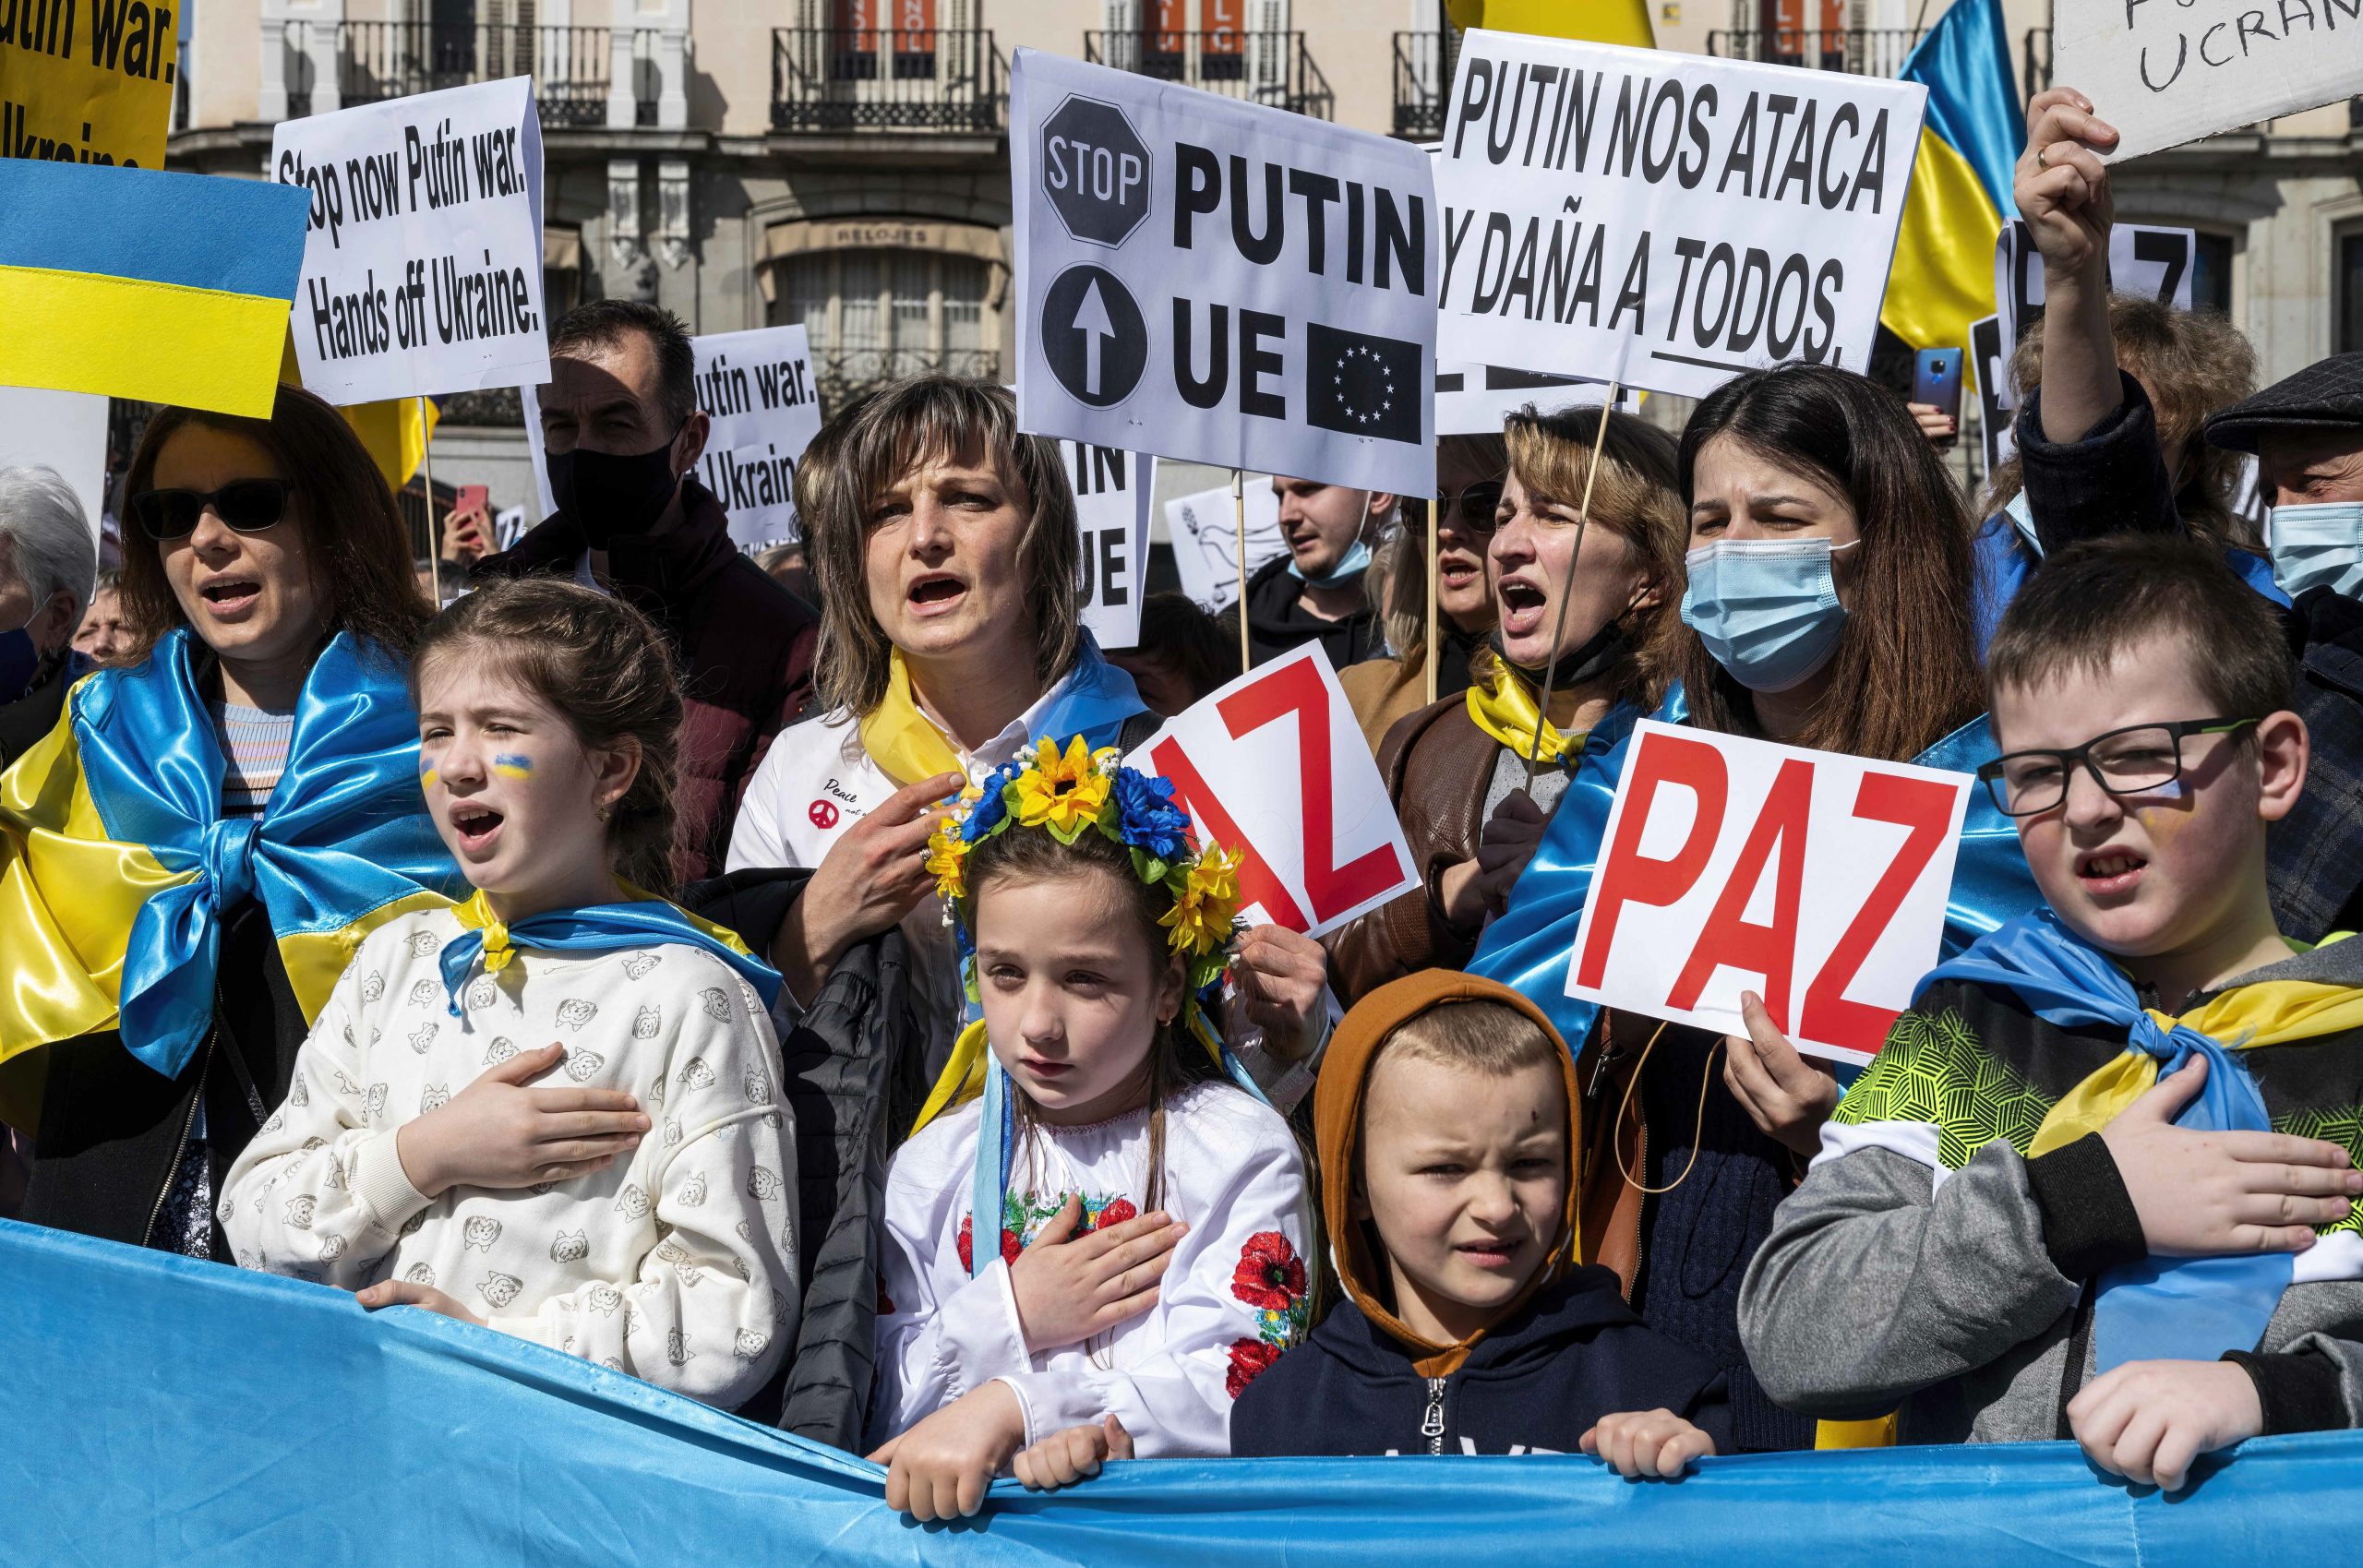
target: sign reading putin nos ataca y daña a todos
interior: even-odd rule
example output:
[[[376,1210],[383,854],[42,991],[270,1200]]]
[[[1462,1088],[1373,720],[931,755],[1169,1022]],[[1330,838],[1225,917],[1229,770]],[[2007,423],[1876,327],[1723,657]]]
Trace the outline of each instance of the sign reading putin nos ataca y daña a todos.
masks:
[[[1500,365],[1585,375],[1677,395],[1701,396],[1738,371],[1795,359],[1860,370],[1867,364],[1920,132],[1926,90],[1915,83],[1476,30],[1466,34],[1446,118],[1436,190],[1444,208],[1443,310],[1469,317],[1455,323],[1454,351]]]
[[[1421,496],[1433,493],[1432,392],[1437,278],[1437,228],[1427,155],[1409,144],[1108,68],[1020,50],[1012,69],[1012,154],[1016,211],[1020,419],[1026,429],[1115,449]]]
[[[548,377],[541,228],[543,158],[530,80],[521,76],[280,123],[273,135],[270,178],[308,189],[312,206],[292,326],[304,386],[337,405],[438,392],[536,384]]]

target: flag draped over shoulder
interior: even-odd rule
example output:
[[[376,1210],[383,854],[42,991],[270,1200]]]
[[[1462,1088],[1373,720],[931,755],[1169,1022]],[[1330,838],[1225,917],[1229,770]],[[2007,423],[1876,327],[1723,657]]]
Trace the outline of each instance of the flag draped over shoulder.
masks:
[[[0,384],[123,397],[267,419],[272,411],[278,360],[301,269],[308,202],[305,190],[270,182],[0,157]]]
[[[1644,48],[1655,46],[1646,0],[1448,0],[1447,12],[1452,25],[1463,30],[1473,28]]]
[[[62,1039],[117,1027],[128,1051],[170,1078],[194,1057],[214,1015],[221,916],[250,896],[264,904],[295,997],[307,1018],[315,1017],[366,931],[405,911],[445,904],[465,886],[426,811],[418,777],[416,724],[401,668],[341,632],[318,660],[298,701],[285,769],[260,817],[222,819],[220,808],[225,766],[213,722],[190,670],[190,633],[175,629],[141,665],[101,670],[74,688],[58,725],[0,776],[0,947],[8,969],[0,991],[0,1060]]]
[[[2024,147],[2023,111],[2016,91],[2000,0],[1959,0],[1913,51],[1899,76],[1928,89],[1926,112],[1881,313],[1882,325],[1915,349],[1966,345],[1970,323],[1994,313],[1993,252],[2003,220],[2016,215],[2012,188],[2014,166]]]
[[[1026,1565],[1124,1562],[1130,1568],[1355,1568],[1447,1550],[1454,1568],[1525,1568],[1567,1558],[1571,1541],[1602,1561],[1716,1562],[1744,1540],[1750,1568],[2136,1562],[2153,1568],[2335,1561],[2323,1545],[2363,1533],[2363,1433],[2327,1432],[2250,1441],[2227,1461],[2202,1458],[2188,1492],[2170,1498],[2096,1476],[2074,1444],[2062,1442],[1709,1458],[1683,1483],[1629,1483],[1584,1455],[1118,1462],[1077,1488],[1044,1495],[1000,1481],[976,1518],[919,1526],[884,1506],[881,1467],[547,1347],[406,1307],[368,1314],[345,1291],[0,1221],[0,1405],[18,1420],[0,1498],[0,1535],[11,1562],[282,1566],[354,1562],[378,1538],[422,1562],[765,1563]]]

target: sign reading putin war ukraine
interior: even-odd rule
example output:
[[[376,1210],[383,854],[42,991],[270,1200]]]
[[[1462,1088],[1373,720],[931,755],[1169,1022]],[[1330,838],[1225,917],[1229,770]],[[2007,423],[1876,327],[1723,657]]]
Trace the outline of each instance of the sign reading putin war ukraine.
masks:
[[[1444,206],[1442,309],[1458,315],[1448,336],[1455,355],[1494,365],[1595,377],[1664,393],[1700,397],[1737,372],[1795,359],[1858,370],[1867,365],[1920,133],[1927,90],[1918,83],[1479,30],[1466,34],[1445,121],[1436,194]]]
[[[165,0],[0,0],[0,157],[162,169],[178,67],[178,10]]]
[[[311,197],[303,270],[291,326],[304,386],[336,405],[546,381],[548,376],[541,232],[543,156],[530,79],[521,76],[280,123],[274,133],[269,174],[276,183],[304,187]]]
[[[1021,50],[1014,60],[1011,142],[1016,213],[1020,423],[1026,429],[1118,449],[1424,496],[1435,487],[1432,444],[1438,230],[1427,156],[1412,145],[1133,74]]]

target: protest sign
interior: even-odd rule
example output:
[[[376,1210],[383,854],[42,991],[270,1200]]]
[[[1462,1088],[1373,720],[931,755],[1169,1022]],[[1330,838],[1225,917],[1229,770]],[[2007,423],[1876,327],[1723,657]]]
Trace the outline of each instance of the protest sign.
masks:
[[[294,339],[304,386],[335,404],[533,383],[548,378],[541,239],[543,151],[529,78],[516,78],[412,96],[279,124],[273,135],[270,178],[309,191],[310,210],[302,276],[294,312]]]
[[[796,467],[822,422],[805,326],[790,325],[692,338],[697,405],[710,419],[709,436],[695,473],[727,511],[731,539],[744,552],[801,539],[792,492]],[[536,386],[528,383],[521,393],[534,479],[545,518],[558,509],[548,484]]]
[[[1074,495],[1079,532],[1077,590],[1083,623],[1103,649],[1127,649],[1138,645],[1155,458],[1071,441],[1062,441]]]
[[[1860,1063],[1875,1054],[1923,975],[1937,962],[1961,821],[1974,781],[1970,775],[1814,751],[1645,720],[1637,725],[1606,828],[1601,865],[1577,934],[1566,995],[1727,1034],[1746,1034],[1739,999],[1743,988],[1760,994],[1774,1023],[1805,1053]]]
[[[2363,88],[2363,19],[2354,0],[2289,0],[2272,7],[2244,0],[2086,0],[2060,7],[2054,24],[2052,80],[2081,90],[2122,138],[2106,158],[2120,161],[2345,98]]]
[[[1987,316],[1971,324],[1969,357],[1977,390],[1985,471],[1989,474],[2016,454],[2013,422],[2017,404],[2016,389],[2009,371],[2009,355],[2003,352],[1999,316]]]
[[[1165,504],[1166,521],[1182,592],[1210,613],[1219,613],[1238,597],[1240,580],[1237,523],[1231,488],[1223,486],[1175,498]],[[1266,476],[1250,473],[1242,478],[1247,551],[1245,575],[1249,576],[1289,547],[1278,525],[1278,500]]]
[[[1479,364],[1439,361],[1435,381],[1435,426],[1437,435],[1499,433],[1505,416],[1529,406],[1545,413],[1570,408],[1603,405],[1610,388],[1606,382],[1585,377],[1536,373]],[[1618,407],[1627,406],[1631,400],[1620,392]]]
[[[1326,657],[1316,644],[1307,644],[1234,680],[1169,722],[1127,758],[1127,764],[1170,779],[1202,838],[1241,856],[1241,916],[1251,924],[1276,923],[1315,937],[1420,884],[1413,859],[1371,752]]]
[[[2111,291],[2151,299],[2179,312],[2193,309],[2197,233],[2192,229],[2119,223],[2110,231],[2108,281]],[[1996,296],[2006,360],[2045,305],[2045,294],[2042,259],[2030,231],[2021,218],[2005,221],[1996,241]]]
[[[1431,398],[1435,331],[1436,230],[1428,159],[1411,144],[1108,68],[1020,49],[1012,66],[1011,145],[1015,207],[1019,415],[1024,428],[1126,450],[1424,496],[1433,491]]]
[[[162,168],[176,82],[179,16],[171,5],[140,0],[10,0],[0,7],[0,156],[88,164]]]
[[[1738,371],[1791,360],[1865,368],[1920,133],[1926,90],[1916,83],[1474,30],[1465,35],[1446,120],[1436,188],[1444,212],[1442,309],[1469,317],[1445,333],[1457,358],[1588,375],[1678,395],[1701,396]]]
[[[0,467],[30,464],[55,471],[77,494],[95,539],[100,532],[104,502],[109,399],[92,394],[0,387]]]

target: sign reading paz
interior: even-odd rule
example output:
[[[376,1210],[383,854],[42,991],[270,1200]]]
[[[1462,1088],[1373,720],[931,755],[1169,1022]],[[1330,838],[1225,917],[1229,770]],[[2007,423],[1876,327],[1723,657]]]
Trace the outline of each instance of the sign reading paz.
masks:
[[[274,133],[270,171],[274,181],[308,188],[312,201],[302,277],[294,309],[293,334],[304,386],[336,404],[546,381],[548,374],[541,229],[543,159],[530,79],[517,77],[280,123]]]
[[[2053,80],[2081,90],[2122,138],[2108,159],[2129,158],[2349,97],[2363,86],[2363,6],[2347,0],[2081,0],[2060,8],[2055,21]]]
[[[1155,458],[1073,441],[1062,441],[1075,500],[1079,533],[1077,591],[1083,623],[1103,649],[1130,649],[1139,643]]]
[[[1795,359],[1857,369],[1866,366],[1919,137],[1926,90],[1915,83],[1473,30],[1466,35],[1447,115],[1436,186],[1445,221],[1442,309],[1468,316],[1449,333],[1455,354],[1495,365],[1586,374],[1664,392],[1698,397],[1742,370]]]
[[[1315,937],[1418,885],[1414,862],[1370,751],[1325,656],[1312,643],[1233,681],[1170,721],[1126,760],[1129,765],[1169,778],[1203,837],[1244,857],[1240,875],[1242,916],[1252,924],[1270,922]]]
[[[1740,992],[1757,991],[1776,1025],[1805,1053],[1860,1064],[1876,1053],[1923,976],[1937,962],[1961,821],[1973,781],[1969,775],[1813,751],[1644,720],[1637,725],[1606,828],[1601,866],[1577,929],[1567,995],[1728,1035],[1745,1035]]]
[[[1013,65],[1011,144],[1016,211],[1020,423],[1027,429],[1122,449],[1425,496],[1433,490],[1431,398],[1435,326],[1435,229],[1427,158],[1407,143],[1118,71],[1020,49]]]

